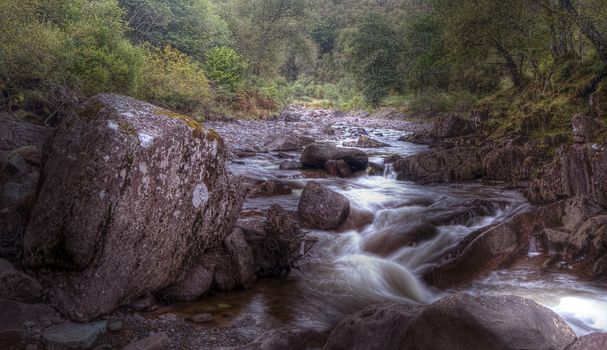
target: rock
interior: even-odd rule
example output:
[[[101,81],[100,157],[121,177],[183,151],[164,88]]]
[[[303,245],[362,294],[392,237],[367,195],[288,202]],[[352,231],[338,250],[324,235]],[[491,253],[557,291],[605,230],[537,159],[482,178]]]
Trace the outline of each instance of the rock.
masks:
[[[531,181],[527,196],[532,203],[550,203],[564,198],[579,197],[586,197],[607,208],[607,171],[607,148],[595,147],[588,145],[576,144],[559,149],[552,163],[543,167],[537,176]]]
[[[248,315],[236,321],[231,325],[231,328],[241,328],[250,327],[256,325],[257,323],[256,319],[251,315]]]
[[[432,239],[438,235],[438,231],[435,226],[426,221],[421,222],[403,223],[399,227],[398,235],[393,233],[393,228],[388,228],[385,232],[380,228],[369,237],[365,242],[363,248],[365,250],[382,256],[386,256],[403,247],[408,246],[415,246],[422,242]]]
[[[282,182],[275,180],[267,180],[255,185],[249,192],[248,197],[252,198],[261,197],[287,195],[292,193],[291,188],[286,184]]]
[[[123,323],[120,321],[113,321],[115,322],[110,322],[108,325],[108,329],[112,332],[116,333],[121,331],[123,328]]]
[[[131,342],[130,344],[123,348],[123,350],[167,350],[171,349],[170,341],[166,333],[162,332],[158,333],[155,333],[147,337],[140,340]]]
[[[298,170],[303,168],[303,164],[301,162],[293,160],[286,160],[282,162],[281,162],[279,166],[279,169],[282,170]]]
[[[91,348],[99,336],[103,334],[107,331],[107,321],[99,321],[87,324],[75,323],[67,323],[53,326],[44,331],[43,335],[43,339],[47,349],[55,350],[72,349],[86,349]]]
[[[252,342],[246,345],[226,348],[220,348],[223,350],[282,350],[286,349],[293,350],[298,350],[319,349],[322,345],[322,336],[313,331],[303,330],[281,330],[275,329],[264,332],[260,335]]]
[[[565,350],[603,350],[607,349],[607,333],[593,333],[578,338],[576,342]]]
[[[484,171],[485,177],[487,180],[516,182],[522,180],[528,179],[531,171],[533,167],[529,165],[526,161],[528,154],[522,147],[512,146],[507,146],[503,147],[498,147],[488,152],[482,160],[482,164]]]
[[[299,256],[300,247],[302,246],[304,237],[300,232],[299,224],[292,216],[281,207],[277,205],[273,205],[268,212],[262,231],[262,235],[255,235],[250,232],[247,236],[247,241],[252,245],[255,265],[255,272],[258,277],[275,276],[279,276],[289,272],[293,263]]]
[[[589,106],[591,111],[594,116],[599,118],[604,117],[607,113],[607,93],[604,88],[603,89],[599,89],[591,94],[589,97]]]
[[[169,287],[162,290],[156,294],[162,300],[170,302],[188,302],[198,300],[210,291],[213,280],[214,272],[213,266],[208,267],[197,264],[191,268],[183,279],[179,282]]]
[[[200,314],[197,314],[190,317],[187,319],[190,321],[197,324],[213,322],[214,319],[212,315],[208,313],[204,313]]]
[[[136,311],[152,311],[156,309],[157,307],[157,302],[156,298],[152,295],[147,295],[136,300],[129,305],[130,308]]]
[[[395,349],[405,349],[403,339],[404,334],[410,321],[422,307],[414,304],[384,303],[383,304],[373,305],[362,310],[341,320],[332,331],[323,349],[324,350],[372,350]]]
[[[0,117],[0,125],[3,125],[0,129],[0,151],[9,151],[32,145],[39,150],[42,150],[47,139],[53,130],[53,128],[44,127],[18,120],[17,118],[2,114]]]
[[[306,146],[316,141],[312,138],[301,135],[288,134],[290,135],[282,135],[277,137],[272,141],[266,145],[267,150],[272,152],[281,151],[285,152],[302,150]]]
[[[13,153],[17,154],[20,156],[29,164],[36,167],[40,167],[42,162],[42,154],[41,150],[32,145],[27,145],[29,146],[24,146],[14,150],[13,149]]]
[[[447,258],[440,264],[424,274],[424,278],[427,283],[438,288],[444,288],[468,281],[490,271],[507,266],[523,256],[528,252],[531,229],[540,218],[537,211],[530,212],[518,215],[509,221],[473,232],[445,255]]]
[[[374,162],[368,162],[367,174],[371,176],[382,176],[384,175],[385,167],[384,165]]]
[[[336,176],[344,178],[348,178],[353,176],[352,170],[346,162],[342,160],[330,160],[325,163],[325,169],[330,176]]]
[[[374,148],[389,147],[390,145],[372,138],[366,135],[360,135],[356,141],[345,142],[344,141],[343,146],[347,147],[370,148]]]
[[[573,131],[574,138],[574,142],[579,143],[593,142],[596,134],[602,130],[603,126],[599,121],[593,117],[580,114],[574,115],[571,122]]]
[[[353,171],[357,171],[366,169],[368,162],[368,157],[366,153],[358,149],[337,147],[331,144],[323,143],[314,143],[305,148],[301,155],[301,161],[304,166],[314,168],[324,169],[326,162],[330,160],[343,160],[350,166]]]
[[[25,325],[31,323],[47,323],[56,318],[54,310],[50,305],[42,304],[25,304],[0,298],[0,348],[5,349],[10,349],[17,344],[20,344]]]
[[[373,223],[375,216],[373,212],[367,209],[351,206],[349,214],[347,218],[336,230],[338,232],[344,232],[352,230],[356,230],[361,231],[364,227]]]
[[[13,261],[18,260],[21,254],[23,240],[23,234],[27,224],[27,220],[26,216],[21,211],[14,207],[13,207],[0,210],[0,258],[4,258]]]
[[[255,281],[255,262],[252,248],[246,240],[242,231],[238,227],[223,241],[229,257],[229,262],[217,265],[214,280],[216,287],[220,290],[232,290],[236,288],[247,288]]]
[[[41,274],[50,288],[50,299],[55,307],[74,320],[88,321],[131,302],[139,296],[156,292],[179,281],[195,263],[197,255],[220,243],[231,230],[241,206],[244,193],[243,187],[231,178],[225,166],[227,155],[222,139],[212,130],[206,130],[190,118],[126,97],[102,93],[90,99],[79,108],[78,113],[65,119],[54,135],[49,148],[37,201],[24,238],[24,261],[32,268],[45,267]]]
[[[32,302],[39,301],[43,295],[43,287],[34,279],[17,270],[8,260],[0,259],[0,298],[7,299],[23,302]]]
[[[281,113],[278,120],[282,120],[288,122],[300,122],[302,118],[302,116],[305,112],[305,110],[298,106],[290,105],[285,108]]]
[[[515,296],[473,296],[465,294],[457,294],[445,298],[426,307],[409,322],[400,346],[413,350],[439,350],[448,349],[452,350],[521,349],[563,349],[575,341],[576,337],[572,329],[560,317],[550,310],[530,300]]]
[[[348,199],[343,195],[330,190],[316,182],[310,181],[304,189],[299,202],[298,211],[301,224],[306,227],[327,230],[336,228],[347,219],[350,211],[350,204]]]
[[[472,180],[481,177],[484,173],[482,164],[482,160],[487,151],[486,149],[475,147],[464,147],[444,150],[442,149],[433,150],[407,157],[399,159],[393,162],[393,167],[396,172],[398,180],[407,180],[422,183],[445,182],[461,181]]]
[[[432,136],[439,139],[455,137],[462,136],[473,133],[475,131],[475,127],[473,122],[462,118],[458,116],[454,115],[450,115],[446,116],[443,116],[436,119],[433,125],[432,132]]]

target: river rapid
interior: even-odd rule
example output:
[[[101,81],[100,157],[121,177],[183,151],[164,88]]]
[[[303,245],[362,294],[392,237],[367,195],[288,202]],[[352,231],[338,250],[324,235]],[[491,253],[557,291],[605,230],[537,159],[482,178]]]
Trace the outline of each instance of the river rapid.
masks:
[[[214,314],[220,326],[244,315],[252,315],[260,326],[270,328],[287,326],[324,332],[330,330],[341,318],[370,304],[386,301],[400,301],[430,303],[451,293],[464,291],[469,293],[501,295],[512,294],[530,298],[558,313],[581,335],[596,331],[607,332],[607,286],[574,271],[542,272],[541,267],[548,253],[532,247],[528,255],[510,268],[493,272],[461,287],[445,290],[438,290],[426,286],[421,279],[422,274],[440,261],[446,252],[473,231],[505,220],[530,208],[522,193],[480,183],[466,183],[435,185],[422,185],[397,180],[388,164],[379,175],[360,174],[350,179],[326,177],[322,172],[303,170],[279,170],[279,164],[286,158],[299,159],[299,152],[268,152],[236,160],[230,166],[234,174],[264,180],[277,180],[287,184],[294,190],[291,195],[251,198],[244,203],[243,213],[259,213],[276,203],[289,210],[296,210],[302,190],[307,182],[313,180],[346,196],[350,201],[354,214],[366,219],[351,229],[340,232],[312,230],[307,234],[319,238],[310,254],[287,278],[260,280],[249,290],[210,295],[199,302],[173,306],[171,312],[186,314],[209,312]],[[426,147],[396,140],[406,132],[393,129],[366,127],[369,136],[391,145],[383,148],[365,149],[371,162],[383,165],[383,157],[393,154],[406,155],[424,151]],[[357,137],[351,125],[337,123],[334,127],[347,131],[339,136],[330,137],[330,141],[339,145]],[[405,238],[409,232],[415,232],[416,240]]]

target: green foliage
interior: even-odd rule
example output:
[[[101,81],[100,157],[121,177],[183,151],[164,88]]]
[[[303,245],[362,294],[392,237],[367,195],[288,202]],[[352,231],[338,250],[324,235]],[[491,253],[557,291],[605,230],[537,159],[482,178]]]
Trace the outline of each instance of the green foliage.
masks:
[[[246,64],[239,54],[233,49],[229,47],[219,47],[209,50],[206,55],[205,70],[208,77],[213,83],[217,90],[221,94],[233,94],[242,84],[245,73],[247,68]]]
[[[189,113],[199,112],[209,101],[210,97],[208,81],[201,67],[187,55],[167,46],[161,50],[148,45],[144,47],[146,53],[145,59],[143,79],[145,83],[139,94],[141,98],[154,102],[166,108]]]

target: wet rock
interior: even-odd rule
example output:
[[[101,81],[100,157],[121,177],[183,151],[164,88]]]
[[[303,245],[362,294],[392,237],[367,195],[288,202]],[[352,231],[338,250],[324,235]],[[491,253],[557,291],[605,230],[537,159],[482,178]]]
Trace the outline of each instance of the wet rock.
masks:
[[[369,162],[367,170],[367,174],[371,176],[382,176],[384,173],[385,168],[384,165],[374,162]]]
[[[17,270],[8,260],[0,259],[0,298],[14,300],[24,302],[32,302],[39,301],[43,295],[43,287],[34,279]]]
[[[0,151],[9,151],[32,145],[39,150],[42,150],[47,139],[53,130],[53,128],[45,127],[40,126],[22,121],[14,117],[4,114],[0,115],[0,125],[3,125],[0,129]]]
[[[214,319],[212,315],[208,313],[203,313],[201,314],[197,314],[192,316],[188,318],[188,320],[194,323],[200,324],[203,323],[208,323],[213,322]]]
[[[410,321],[400,344],[410,350],[440,350],[447,349],[456,350],[515,349],[563,349],[576,340],[575,332],[560,317],[550,310],[530,300],[515,296],[474,296],[463,294],[458,294],[444,298],[426,307]]]
[[[301,161],[304,166],[314,168],[324,169],[326,162],[332,160],[343,160],[350,166],[353,171],[357,171],[366,169],[368,162],[368,157],[366,153],[358,149],[337,147],[331,144],[325,143],[314,143],[305,148],[301,155]]]
[[[298,170],[303,168],[303,164],[301,162],[293,160],[286,160],[282,162],[281,162],[279,166],[279,169],[282,170]]]
[[[57,350],[64,349],[88,349],[92,347],[99,336],[104,334],[107,330],[107,321],[100,321],[86,324],[76,323],[67,323],[53,326],[44,331],[43,340],[46,345],[47,349]]]
[[[509,221],[476,231],[469,235],[447,254],[443,262],[438,266],[425,273],[424,278],[428,284],[439,288],[443,288],[465,282],[495,269],[507,266],[528,253],[529,239],[533,227],[541,219],[535,210],[519,215]]]
[[[198,300],[210,290],[213,280],[214,271],[213,267],[202,266],[198,264],[191,268],[181,281],[169,287],[162,290],[156,294],[160,299],[171,302],[186,302]]]
[[[49,323],[56,318],[55,312],[50,305],[42,304],[25,304],[10,300],[0,299],[0,348],[5,349],[10,349],[17,345],[20,345],[23,331],[26,324],[33,323]]]
[[[370,306],[360,311],[341,320],[338,324],[332,331],[323,349],[324,350],[370,350],[399,349],[404,348],[403,337],[407,329],[406,326],[421,308],[421,306],[413,304],[387,303]]]
[[[408,180],[422,183],[445,182],[461,181],[472,180],[481,177],[484,173],[482,163],[482,159],[487,152],[486,148],[470,147],[465,148],[439,149],[430,151],[399,159],[393,162],[393,166],[399,180]]]
[[[247,288],[255,281],[255,262],[252,248],[246,240],[242,230],[237,228],[225,239],[224,244],[228,255],[227,262],[217,262],[214,279],[215,286],[220,290],[232,290],[236,288]]]
[[[301,135],[290,134],[288,135],[282,135],[277,137],[272,141],[266,145],[267,150],[272,152],[281,151],[287,152],[290,151],[296,151],[304,149],[304,147],[316,141],[312,138]]]
[[[323,229],[323,230],[334,229],[344,222],[348,216],[350,211],[350,205],[349,201],[346,197],[327,188],[311,180],[304,189],[299,202],[298,211],[301,224],[305,227]]]
[[[386,256],[403,247],[410,246],[415,246],[425,241],[432,239],[438,235],[438,231],[435,226],[423,220],[422,222],[402,223],[397,232],[393,232],[393,229],[387,229],[384,233],[381,227],[374,232],[372,236],[367,239],[364,245],[363,249],[382,256]]]
[[[390,145],[372,138],[366,135],[360,135],[356,141],[345,142],[344,141],[343,146],[347,147],[370,148],[374,148],[389,147]]]
[[[352,206],[351,205],[349,214],[347,218],[336,230],[338,232],[344,232],[352,230],[357,230],[361,231],[365,226],[370,225],[373,221],[375,216],[373,212],[369,210]]]
[[[196,261],[193,257],[220,243],[231,230],[241,206],[244,193],[242,186],[231,178],[225,167],[227,156],[222,139],[213,131],[204,129],[190,118],[126,97],[100,93],[80,106],[78,113],[65,119],[53,136],[43,170],[44,174],[36,204],[24,238],[24,260],[31,268],[45,267],[41,274],[50,289],[50,299],[55,307],[74,320],[87,321],[131,302],[142,294],[153,293],[177,282]]]
[[[276,180],[267,180],[260,183],[254,185],[247,196],[251,198],[260,197],[287,195],[292,193],[291,188],[286,184]]]
[[[155,333],[145,338],[132,342],[122,350],[167,350],[171,349],[170,341],[166,333],[162,332],[158,332],[160,333]]]
[[[344,178],[348,178],[353,176],[352,170],[346,162],[342,160],[330,160],[325,163],[325,169],[329,175]]]
[[[603,350],[607,349],[607,333],[593,333],[578,338],[576,342],[565,350]]]
[[[596,134],[601,131],[603,127],[600,121],[591,116],[578,114],[573,117],[571,122],[573,131],[574,138],[574,142],[579,143],[584,143],[593,141]]]
[[[607,148],[595,147],[588,145],[576,144],[559,149],[552,163],[545,166],[531,182],[527,194],[530,201],[536,203],[549,203],[565,198],[576,197],[587,197],[593,201],[607,208],[607,171]]]
[[[257,323],[256,319],[252,316],[248,315],[236,321],[232,324],[231,328],[241,328],[250,327],[256,325]]]

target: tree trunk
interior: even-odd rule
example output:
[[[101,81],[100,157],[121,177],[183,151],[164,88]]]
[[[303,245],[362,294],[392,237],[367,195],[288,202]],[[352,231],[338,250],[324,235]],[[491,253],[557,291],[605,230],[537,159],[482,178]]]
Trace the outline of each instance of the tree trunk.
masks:
[[[590,41],[594,46],[599,56],[606,65],[607,63],[607,41],[595,26],[591,19],[579,13],[575,8],[571,0],[560,0],[560,4],[573,21],[579,27],[581,31]]]
[[[521,72],[522,71],[519,67],[515,60],[507,49],[500,43],[495,44],[496,49],[506,62],[506,67],[510,73],[511,79],[515,87],[521,89],[523,85],[523,80]]]

